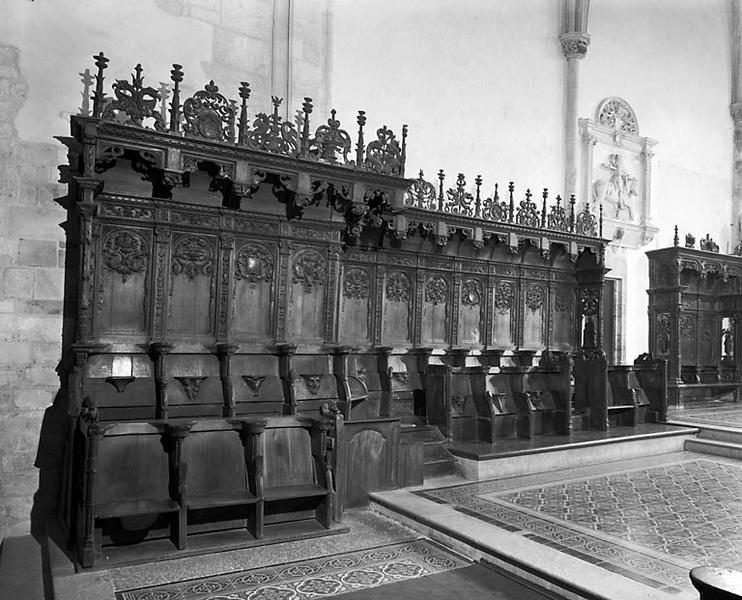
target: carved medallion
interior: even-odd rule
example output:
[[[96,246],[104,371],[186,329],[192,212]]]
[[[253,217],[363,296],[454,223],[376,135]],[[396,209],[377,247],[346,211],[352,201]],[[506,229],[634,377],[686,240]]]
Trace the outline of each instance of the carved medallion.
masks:
[[[365,270],[358,268],[351,268],[346,271],[343,284],[343,293],[344,297],[354,300],[366,300],[369,296],[369,275]]]
[[[175,275],[185,273],[191,281],[198,275],[210,277],[213,271],[214,259],[214,251],[210,244],[204,239],[196,236],[182,238],[176,245],[173,250],[171,271]]]
[[[539,285],[529,285],[526,291],[525,304],[534,313],[542,308],[544,303],[545,293],[543,287]]]
[[[462,284],[461,301],[464,306],[480,306],[482,295],[482,285],[478,280],[472,279],[468,279]]]
[[[146,269],[149,254],[147,242],[140,234],[127,230],[121,230],[109,234],[104,242],[102,251],[105,267],[120,274],[124,283],[129,275],[141,272]]]
[[[236,279],[246,279],[249,283],[254,284],[260,281],[271,282],[274,271],[274,261],[272,252],[264,245],[251,243],[242,247],[237,254],[235,261],[235,275]]]
[[[318,252],[314,250],[304,250],[298,254],[292,265],[292,282],[301,284],[305,293],[310,293],[313,286],[325,284],[326,266],[324,257]]]
[[[399,272],[394,272],[387,277],[386,288],[386,300],[394,302],[401,302],[408,303],[410,298],[411,285],[409,277],[405,273]]]
[[[193,97],[187,99],[183,105],[183,114],[185,121],[183,128],[188,135],[219,141],[234,142],[235,107],[220,93],[213,80],[206,85],[204,89],[195,93]]]
[[[440,276],[433,276],[427,281],[425,289],[425,301],[434,305],[443,304],[447,303],[448,288],[448,284],[444,278]]]
[[[506,282],[499,282],[495,289],[495,308],[499,314],[503,315],[508,313],[512,307],[514,295],[514,291],[512,283]]]

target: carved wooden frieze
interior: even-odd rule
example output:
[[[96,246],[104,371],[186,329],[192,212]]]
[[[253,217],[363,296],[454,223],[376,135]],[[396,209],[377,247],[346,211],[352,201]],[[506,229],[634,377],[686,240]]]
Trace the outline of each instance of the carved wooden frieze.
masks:
[[[407,274],[398,271],[389,274],[386,283],[386,300],[393,302],[401,302],[408,303],[410,299],[411,289],[412,289],[411,282]]]
[[[101,203],[101,216],[141,220],[152,220],[154,213],[150,208],[117,204]]]
[[[103,263],[106,268],[119,274],[124,282],[130,274],[146,271],[149,255],[149,248],[144,236],[134,231],[128,230],[118,230],[107,235],[103,243],[102,251]]]
[[[171,270],[174,275],[184,274],[191,280],[200,275],[211,277],[214,267],[215,256],[214,249],[208,241],[201,237],[195,236],[188,236],[180,239],[174,246],[171,264]]]
[[[272,251],[265,245],[256,243],[250,243],[241,247],[237,253],[235,259],[235,278],[239,280],[245,280],[253,285],[259,281],[272,282],[274,271],[274,256]]]
[[[320,252],[312,249],[305,249],[297,254],[292,263],[292,282],[301,284],[303,290],[307,293],[311,292],[314,286],[325,285],[327,269],[327,262]]]

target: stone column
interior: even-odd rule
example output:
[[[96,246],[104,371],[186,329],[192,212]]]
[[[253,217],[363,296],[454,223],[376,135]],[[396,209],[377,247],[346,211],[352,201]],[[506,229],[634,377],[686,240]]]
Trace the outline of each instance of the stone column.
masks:
[[[732,15],[731,40],[731,59],[732,70],[731,101],[730,110],[734,125],[733,150],[732,217],[734,225],[732,244],[736,245],[742,242],[742,0],[731,0]]]
[[[271,95],[285,99],[279,109],[284,119],[290,118],[291,102],[290,92],[291,72],[290,50],[291,34],[291,22],[292,4],[291,0],[273,0],[273,16],[271,46]]]
[[[590,40],[587,30],[589,0],[563,0],[562,32],[559,38],[562,46],[562,50],[567,62],[565,83],[564,122],[564,197],[569,198],[571,194],[577,194],[577,159],[579,144],[577,113],[577,105],[579,86],[579,60],[585,57]]]

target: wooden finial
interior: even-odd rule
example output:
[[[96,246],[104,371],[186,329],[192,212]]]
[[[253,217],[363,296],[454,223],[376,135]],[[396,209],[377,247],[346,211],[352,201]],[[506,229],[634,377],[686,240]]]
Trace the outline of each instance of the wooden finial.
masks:
[[[679,243],[678,227],[676,224],[674,227],[674,230],[673,245],[678,247]]]
[[[365,115],[365,111],[358,110],[357,123],[359,127],[358,132],[358,137],[356,147],[356,163],[357,167],[363,166],[365,145],[364,134],[363,129],[366,123],[367,119]]]
[[[475,215],[477,218],[481,217],[481,205],[480,190],[482,182],[482,178],[480,174],[475,177],[476,192],[475,205]]]
[[[97,55],[93,56],[97,68],[96,81],[96,89],[93,96],[93,116],[97,118],[101,116],[103,105],[104,96],[103,89],[103,83],[104,79],[103,72],[107,65],[109,59],[105,57],[102,51]]]
[[[181,108],[180,103],[180,90],[179,86],[183,79],[183,73],[181,65],[177,64],[173,64],[173,68],[171,71],[171,79],[174,83],[170,114],[170,131],[175,132],[179,131],[180,115]]]

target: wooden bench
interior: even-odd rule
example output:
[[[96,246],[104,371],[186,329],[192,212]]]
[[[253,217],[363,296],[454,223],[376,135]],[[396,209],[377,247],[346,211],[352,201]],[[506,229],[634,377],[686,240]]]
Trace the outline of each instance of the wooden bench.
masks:
[[[125,423],[89,423],[81,419],[78,433],[85,455],[82,491],[82,501],[78,505],[78,557],[83,567],[92,567],[103,543],[129,543],[156,536],[164,523],[174,544],[179,548],[185,547],[185,532],[180,518],[181,506],[173,497],[173,483],[171,479],[171,468],[175,463],[165,436],[166,426],[161,422]]]

